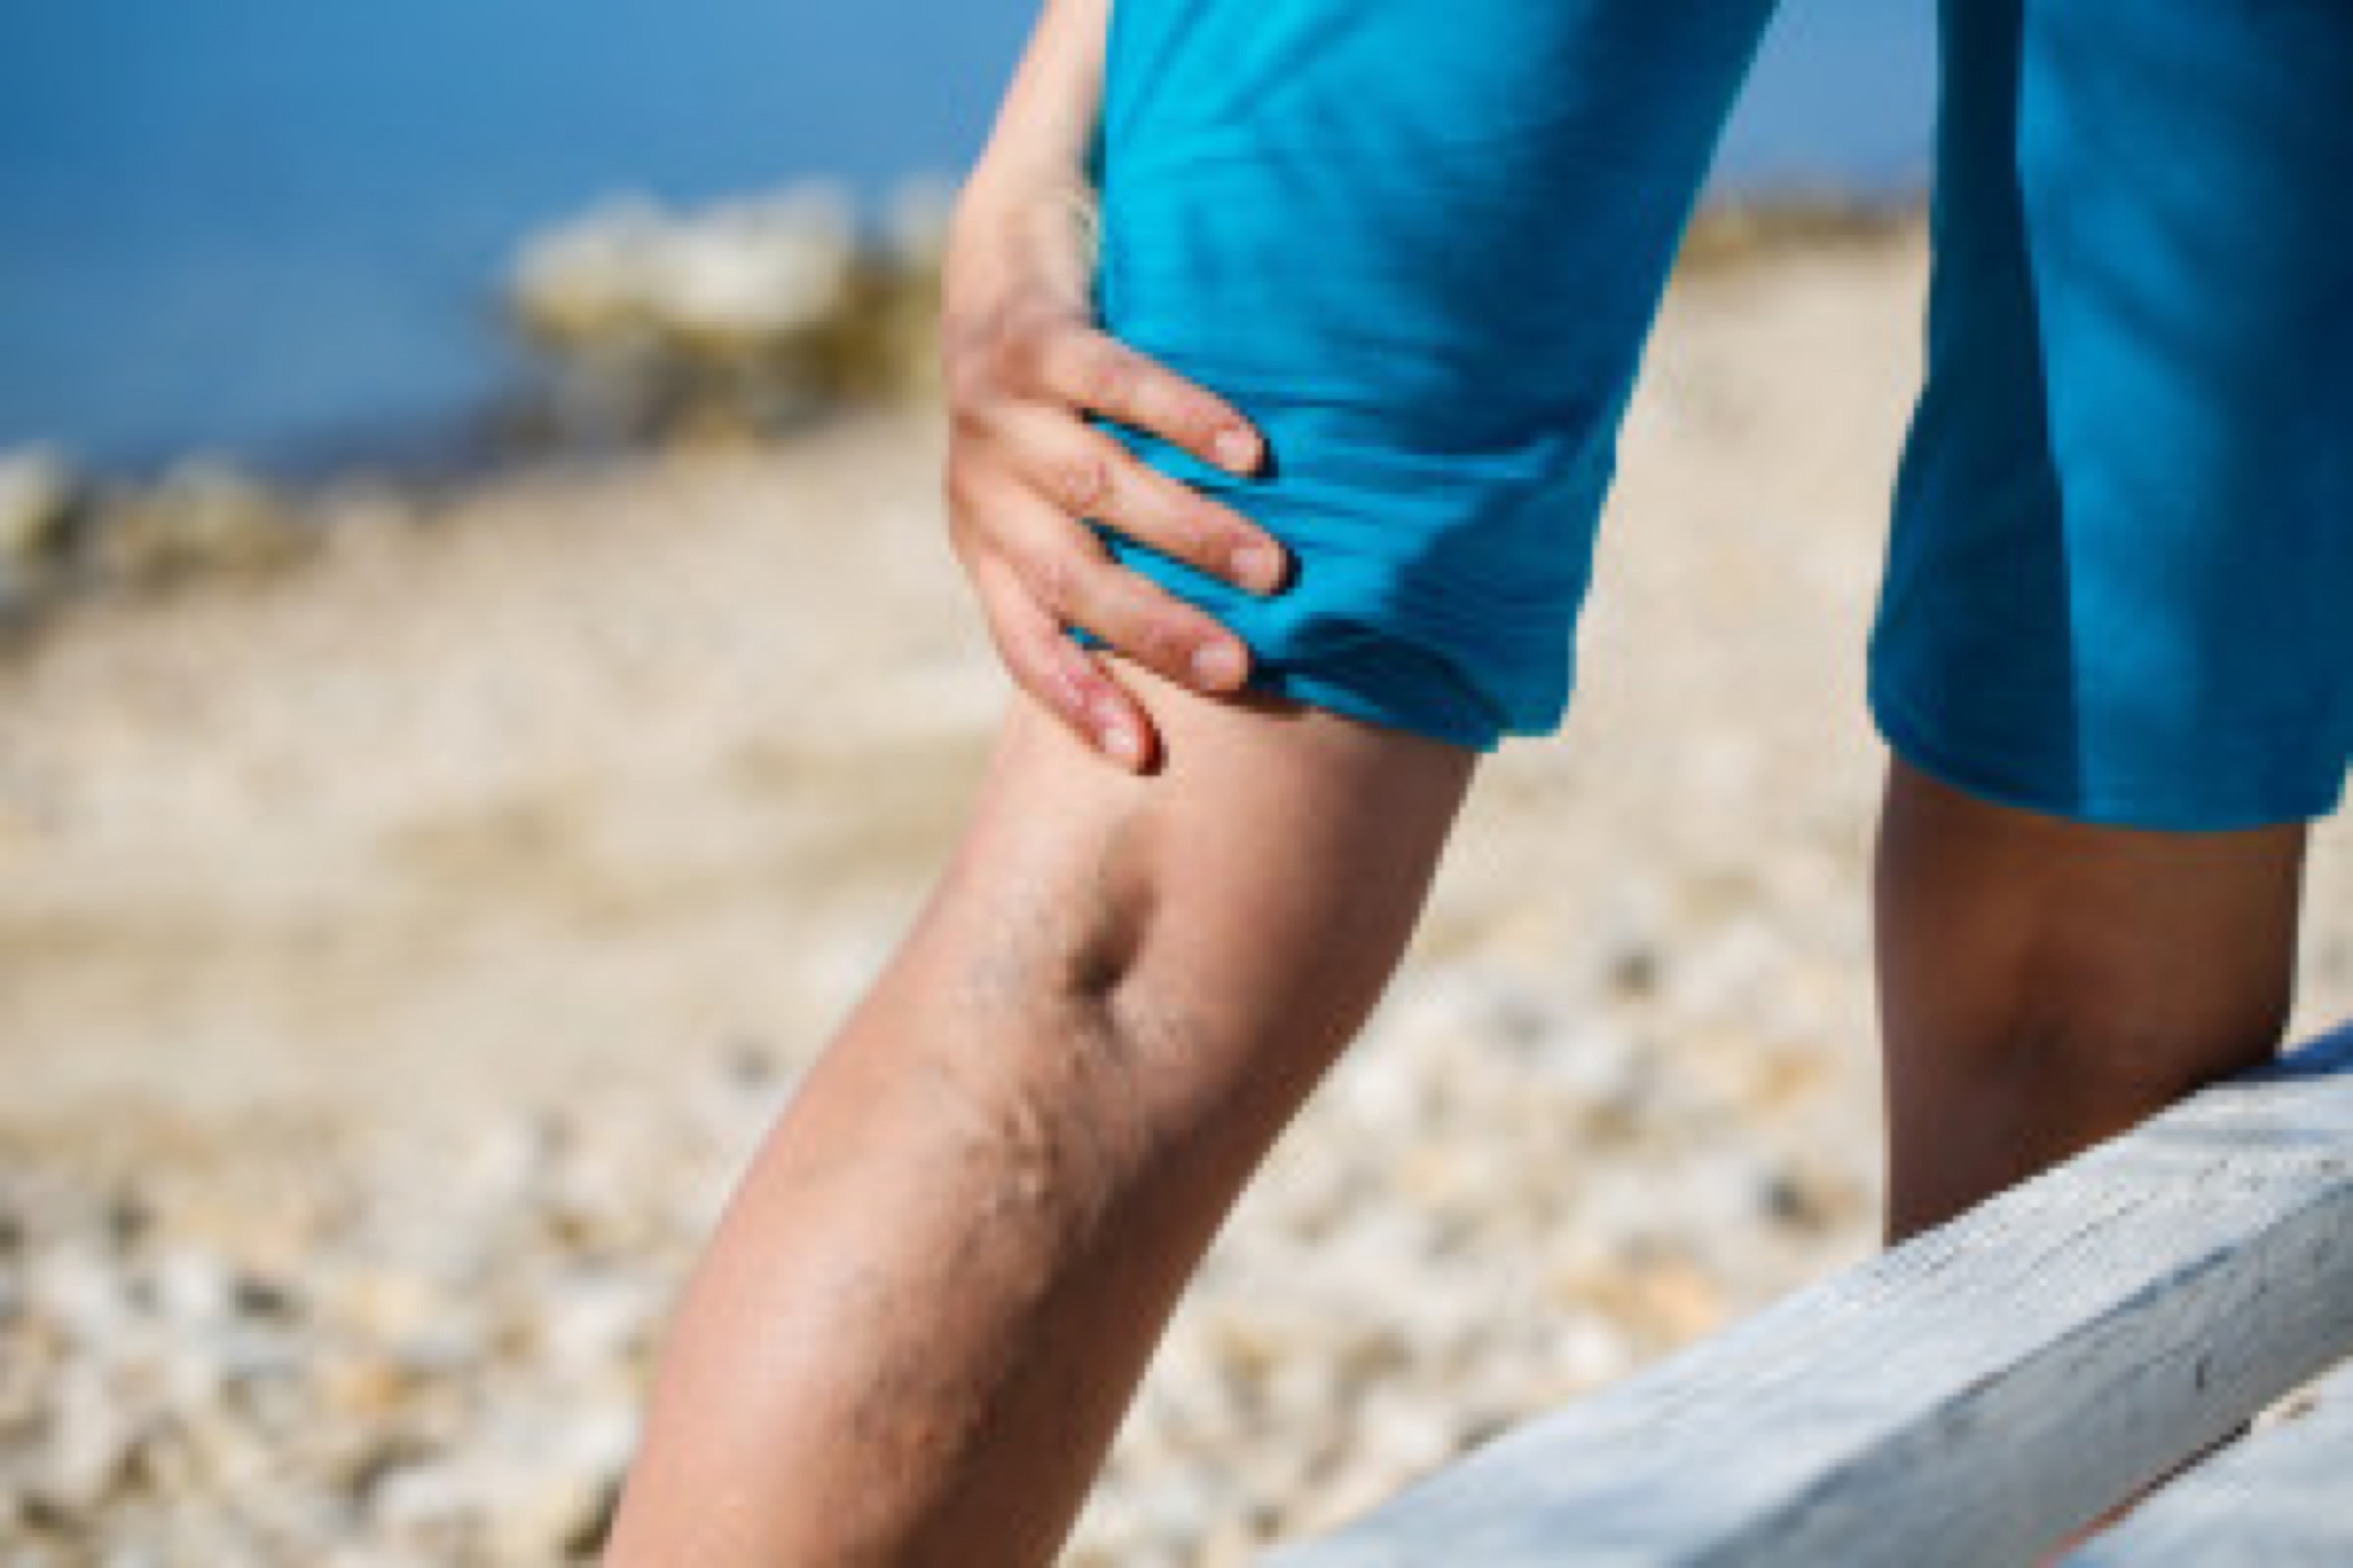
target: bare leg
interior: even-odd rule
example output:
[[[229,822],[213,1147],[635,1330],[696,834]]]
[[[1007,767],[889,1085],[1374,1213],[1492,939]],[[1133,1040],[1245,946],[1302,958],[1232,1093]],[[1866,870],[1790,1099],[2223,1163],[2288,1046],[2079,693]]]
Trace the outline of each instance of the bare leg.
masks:
[[[2095,826],[1984,803],[1892,759],[1876,849],[1877,941],[1888,1135],[1887,1239],[1901,1240],[2138,1121],[2206,1083],[2274,1055],[2290,1010],[2306,829],[2300,822],[2242,831],[2189,834]]]
[[[765,1141],[694,1276],[663,1348],[644,1442],[607,1548],[608,1564],[1026,1564],[1048,1562],[1069,1531],[1182,1288],[1267,1148],[1370,1010],[1409,937],[1476,758],[1469,751],[1289,704],[1208,700],[1118,660],[1166,742],[1162,772],[1131,775],[1092,756],[1025,698],[1017,696],[958,852],[910,933]]]

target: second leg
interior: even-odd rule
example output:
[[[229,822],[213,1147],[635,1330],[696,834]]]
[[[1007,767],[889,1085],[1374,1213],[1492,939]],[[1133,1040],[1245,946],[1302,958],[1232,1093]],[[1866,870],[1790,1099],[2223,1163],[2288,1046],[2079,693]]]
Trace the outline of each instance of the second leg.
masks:
[[[2267,1059],[2278,1047],[2291,1004],[2306,831],[2302,822],[2227,832],[2179,833],[2090,825],[1978,800],[1895,758],[1891,762],[1876,852],[1877,935],[1888,1140],[1887,1239],[1900,1240],[2144,1118],[2204,1084]]]

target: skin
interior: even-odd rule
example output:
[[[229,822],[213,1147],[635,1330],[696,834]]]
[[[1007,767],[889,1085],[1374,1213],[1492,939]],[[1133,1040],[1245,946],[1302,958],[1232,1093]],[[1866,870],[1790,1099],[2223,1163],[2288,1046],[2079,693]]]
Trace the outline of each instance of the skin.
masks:
[[[1891,759],[1875,849],[1875,939],[1887,1135],[1887,1240],[1899,1241],[2147,1117],[2201,1086],[2275,1056],[2291,1008],[2306,826],[2299,822],[2234,832],[2176,833],[2085,825],[1979,801]]]
[[[607,1564],[985,1564],[1048,1563],[1073,1521],[1177,1296],[1264,1151],[1364,1019],[1409,935],[1475,758],[1461,749],[1271,700],[1209,700],[1113,658],[1166,742],[1165,764],[1142,774],[1110,766],[1024,694],[1008,716],[965,838],[906,940],[805,1081],[733,1197],[664,1344],[644,1443],[608,1547]]]
[[[763,1142],[687,1285],[661,1346],[641,1445],[605,1551],[607,1568],[1050,1563],[1075,1519],[1181,1290],[1269,1146],[1356,1031],[1393,973],[1476,765],[1475,752],[1244,689],[1247,651],[1222,626],[1115,563],[1082,520],[1092,518],[1259,592],[1280,583],[1282,546],[1245,518],[1152,471],[1082,420],[1096,410],[1244,473],[1262,458],[1257,436],[1228,404],[1099,331],[1090,313],[1092,198],[1079,171],[1098,101],[1107,0],[1047,0],[986,150],[959,198],[942,294],[942,350],[952,437],[944,487],[954,547],[1016,689],[958,847],[914,923]],[[1873,876],[1889,1161],[1885,1237],[1899,1241],[2276,1048],[2288,1009],[2304,846],[2303,825],[2197,836],[2092,827],[1976,800],[1890,760]],[[1090,655],[1058,632],[1074,623],[1102,635],[1113,651]]]

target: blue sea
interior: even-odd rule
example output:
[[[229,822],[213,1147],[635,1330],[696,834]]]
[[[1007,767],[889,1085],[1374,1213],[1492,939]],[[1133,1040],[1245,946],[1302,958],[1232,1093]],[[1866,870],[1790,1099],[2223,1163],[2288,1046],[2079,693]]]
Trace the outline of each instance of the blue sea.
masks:
[[[0,20],[0,449],[45,441],[102,467],[144,468],[202,447],[267,468],[295,468],[427,452],[465,428],[520,371],[496,310],[503,266],[524,234],[617,191],[686,204],[810,175],[839,176],[871,204],[908,174],[958,178],[978,150],[1039,0],[414,0],[372,5],[276,0],[11,0]],[[1726,142],[1715,187],[1895,194],[1924,180],[1934,106],[1931,0],[1787,0]]]

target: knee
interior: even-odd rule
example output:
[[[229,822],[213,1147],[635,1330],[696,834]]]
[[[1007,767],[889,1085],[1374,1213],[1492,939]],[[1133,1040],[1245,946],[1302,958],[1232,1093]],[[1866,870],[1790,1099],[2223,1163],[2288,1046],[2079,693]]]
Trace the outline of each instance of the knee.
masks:
[[[1148,1147],[1193,1135],[1207,1124],[1250,1123],[1288,1113],[1357,1028],[1385,984],[1409,922],[1383,920],[1358,908],[1333,910],[1321,892],[1301,896],[1291,877],[1266,874],[1201,841],[1198,825],[1175,826],[1141,816],[1061,831],[1034,854],[1003,853],[958,899],[943,974],[962,1029],[986,1047],[987,1066],[1020,1087]]]
[[[2031,944],[2003,1012],[2008,1026],[1991,1043],[1997,1071],[2056,1102],[2107,1108],[2117,1120],[2154,1111],[2206,1085],[2253,1066],[2274,1055],[2287,1026],[2288,985],[2225,973],[2157,972],[2110,942],[2052,936]]]
[[[1002,775],[987,791],[894,991],[924,1012],[923,1054],[1015,1152],[1036,1138],[1081,1181],[1111,1185],[1168,1169],[1188,1192],[1244,1168],[1276,1133],[1370,1011],[1405,945],[1469,765],[1453,749],[1377,743],[1371,725],[1225,731],[1186,708],[1182,773],[1133,784],[1063,768],[1058,750],[1019,731]]]
[[[1182,965],[1155,961],[1156,889],[1150,870],[1105,846],[1083,872],[1000,883],[958,920],[934,993],[946,1013],[925,1052],[927,1074],[947,1104],[962,1169],[1002,1206],[1011,1205],[1060,1226],[1085,1226],[1233,1105],[1237,1085],[1220,1068],[1239,1054],[1229,1032],[1178,983]]]

